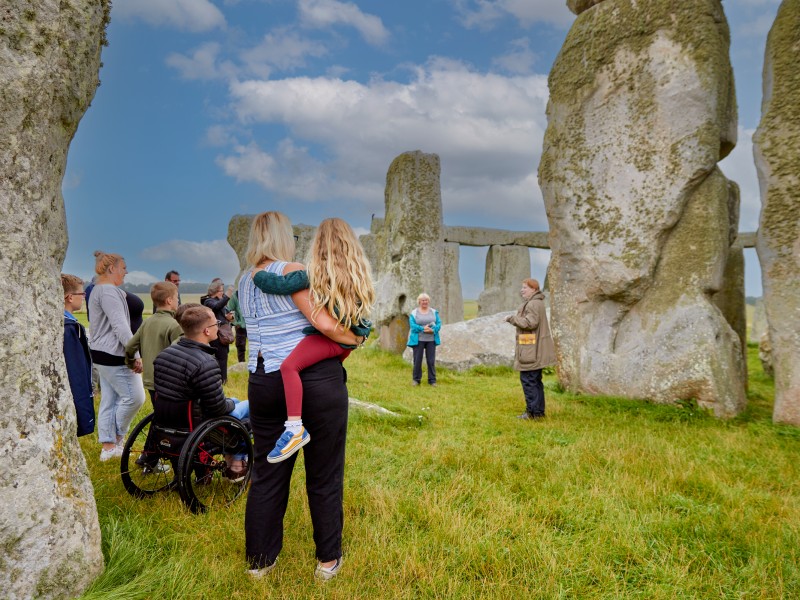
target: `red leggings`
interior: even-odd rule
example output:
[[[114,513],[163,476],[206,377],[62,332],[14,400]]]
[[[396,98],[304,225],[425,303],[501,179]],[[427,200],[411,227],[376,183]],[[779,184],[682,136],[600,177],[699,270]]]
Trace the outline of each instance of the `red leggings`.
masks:
[[[300,372],[312,365],[330,358],[339,357],[342,362],[349,356],[351,349],[344,348],[323,335],[308,335],[301,340],[295,348],[283,362],[280,368],[283,382],[287,411],[287,415],[302,415],[303,389],[300,377]]]

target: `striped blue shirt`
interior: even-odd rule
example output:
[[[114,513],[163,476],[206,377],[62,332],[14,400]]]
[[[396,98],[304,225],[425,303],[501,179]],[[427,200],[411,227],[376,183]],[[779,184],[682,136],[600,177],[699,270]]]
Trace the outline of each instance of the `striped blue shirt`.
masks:
[[[266,373],[277,371],[285,359],[304,336],[302,330],[310,324],[294,303],[291,296],[267,294],[255,287],[250,271],[240,278],[238,290],[240,310],[245,322],[249,346],[248,367],[249,372],[255,372],[259,352],[264,360],[264,369]],[[277,261],[264,268],[268,272],[282,275],[287,262]]]

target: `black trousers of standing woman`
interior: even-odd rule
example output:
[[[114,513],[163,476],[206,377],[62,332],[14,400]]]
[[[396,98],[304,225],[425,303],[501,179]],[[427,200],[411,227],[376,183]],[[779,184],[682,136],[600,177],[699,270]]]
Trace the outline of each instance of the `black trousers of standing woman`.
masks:
[[[217,340],[212,340],[209,345],[215,349],[215,354],[221,373],[223,385],[227,380],[227,369],[229,350],[229,345],[223,344]]]
[[[413,360],[412,379],[417,383],[421,383],[422,373],[422,357],[424,351],[426,360],[428,383],[431,384],[436,383],[436,377],[435,358],[436,346],[435,341],[419,341],[416,346],[412,346]]]
[[[323,563],[342,557],[343,499],[344,469],[348,411],[348,398],[345,369],[339,359],[328,359],[309,367],[300,373],[303,386],[303,421],[312,439],[303,449],[306,477],[306,486],[317,559]],[[282,379],[279,371],[265,374],[260,358],[256,372],[250,374],[248,389],[250,405],[250,418],[255,444],[251,486],[247,500],[245,519],[246,556],[252,570],[262,568],[276,561],[283,545],[283,521],[289,499],[291,475],[299,453],[279,463],[269,464],[266,457],[283,431],[287,415]],[[295,530],[294,534],[303,535],[303,530]]]

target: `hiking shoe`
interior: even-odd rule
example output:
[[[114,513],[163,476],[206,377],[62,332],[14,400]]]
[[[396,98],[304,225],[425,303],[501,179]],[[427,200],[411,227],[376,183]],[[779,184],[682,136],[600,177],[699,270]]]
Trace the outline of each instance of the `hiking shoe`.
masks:
[[[518,419],[527,420],[531,419],[533,418],[531,414],[527,412],[525,412],[517,416]]]
[[[420,382],[416,381],[412,381],[412,386],[419,386],[420,384]]]
[[[254,569],[250,569],[247,571],[248,575],[255,579],[259,579],[264,577],[272,571],[276,567],[277,561],[277,557],[273,563],[262,568]]]
[[[304,427],[297,434],[293,434],[288,429],[283,433],[277,442],[275,448],[268,454],[267,461],[270,463],[277,463],[287,459],[298,451],[302,447],[310,441],[310,435]]]
[[[327,581],[331,579],[337,575],[341,567],[343,562],[343,558],[341,557],[336,560],[336,562],[330,567],[323,567],[319,561],[315,570],[315,577],[323,581]]]

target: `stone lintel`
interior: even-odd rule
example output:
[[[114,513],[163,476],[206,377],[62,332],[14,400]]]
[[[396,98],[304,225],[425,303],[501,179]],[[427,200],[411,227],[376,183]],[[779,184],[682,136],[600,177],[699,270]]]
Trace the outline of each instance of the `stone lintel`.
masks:
[[[754,248],[756,245],[757,236],[757,232],[739,232],[734,245],[744,248]]]
[[[550,248],[548,232],[536,232],[514,231],[488,228],[457,226],[444,226],[444,241],[469,246],[492,246],[515,245],[546,249]]]

